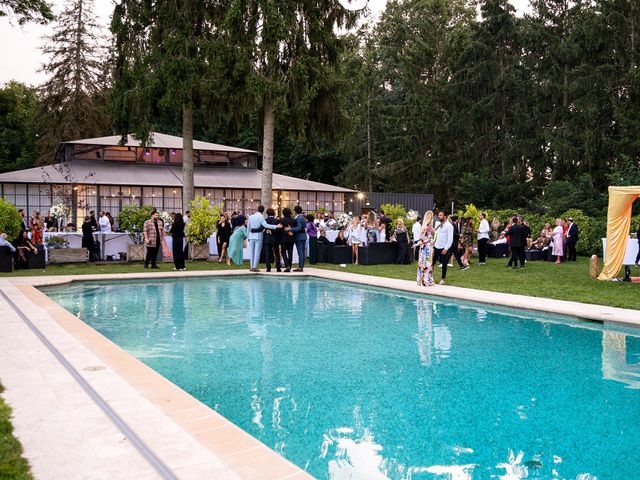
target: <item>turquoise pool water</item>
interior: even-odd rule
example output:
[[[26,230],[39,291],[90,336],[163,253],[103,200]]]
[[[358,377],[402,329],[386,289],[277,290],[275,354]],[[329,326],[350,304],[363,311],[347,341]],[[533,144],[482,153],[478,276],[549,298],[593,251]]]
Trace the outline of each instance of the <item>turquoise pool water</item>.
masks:
[[[640,332],[475,305],[435,301],[430,298],[324,280],[264,276],[82,284],[44,289],[47,295],[145,363],[301,467],[320,479],[522,479],[640,479]]]

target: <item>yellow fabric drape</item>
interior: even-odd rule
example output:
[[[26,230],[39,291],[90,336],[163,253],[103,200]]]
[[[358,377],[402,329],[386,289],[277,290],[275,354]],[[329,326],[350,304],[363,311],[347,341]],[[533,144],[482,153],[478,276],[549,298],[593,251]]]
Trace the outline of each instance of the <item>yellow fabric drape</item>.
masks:
[[[600,280],[611,280],[617,275],[623,263],[626,250],[631,220],[632,208],[634,201],[640,197],[640,186],[618,187],[609,186],[609,199],[607,225],[607,236],[605,262],[601,273],[598,278]]]

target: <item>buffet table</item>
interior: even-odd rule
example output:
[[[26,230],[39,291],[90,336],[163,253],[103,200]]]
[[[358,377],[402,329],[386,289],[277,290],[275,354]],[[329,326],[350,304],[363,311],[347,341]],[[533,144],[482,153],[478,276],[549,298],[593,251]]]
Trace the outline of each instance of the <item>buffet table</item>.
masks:
[[[639,247],[638,240],[630,237],[628,237],[626,250],[623,262],[623,265],[635,265],[635,260],[637,256]],[[603,250],[603,262],[607,261],[606,260],[606,238],[602,238]]]
[[[127,253],[127,246],[133,243],[128,233],[120,232],[111,232],[107,233],[101,232],[93,232],[94,241],[100,242],[100,258],[103,260],[109,256],[114,260],[118,260],[121,258],[120,253]],[[45,245],[48,239],[53,236],[62,238],[69,243],[68,247],[73,248],[82,248],[82,232],[44,232]]]

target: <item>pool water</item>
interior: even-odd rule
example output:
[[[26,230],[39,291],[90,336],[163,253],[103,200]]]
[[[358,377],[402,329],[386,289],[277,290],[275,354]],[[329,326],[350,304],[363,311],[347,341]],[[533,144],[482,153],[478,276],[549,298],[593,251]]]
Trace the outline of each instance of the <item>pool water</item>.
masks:
[[[155,370],[318,478],[357,479],[628,479],[640,478],[640,332],[530,313],[435,300],[428,297],[325,280],[254,276],[75,284],[43,289],[51,298]]]

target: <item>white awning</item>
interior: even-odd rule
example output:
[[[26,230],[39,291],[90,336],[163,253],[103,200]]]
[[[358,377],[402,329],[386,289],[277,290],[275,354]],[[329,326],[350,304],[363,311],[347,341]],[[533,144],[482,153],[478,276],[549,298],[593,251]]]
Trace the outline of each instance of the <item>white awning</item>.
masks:
[[[132,186],[182,187],[182,169],[178,166],[152,165],[105,162],[75,161],[0,174],[0,182],[11,183],[56,184],[121,185]],[[196,188],[261,189],[262,172],[256,169],[225,167],[205,167],[195,166],[194,171],[194,183]],[[273,189],[280,190],[350,193],[354,190],[331,185],[273,173]]]
[[[183,141],[182,137],[175,136],[154,132],[152,132],[146,147],[151,148],[172,149],[181,150],[183,147]],[[194,140],[193,145],[194,150],[207,151],[237,153],[257,153],[255,151],[224,145]],[[63,144],[73,144],[103,146],[120,146],[120,142],[122,138],[119,134],[114,136],[110,136],[76,140],[63,142]],[[132,135],[128,134],[126,143],[122,146],[137,147],[142,146],[141,142]]]

